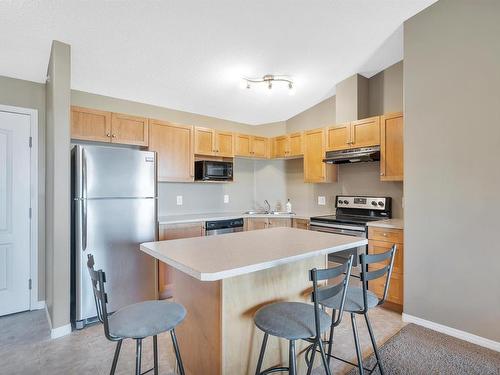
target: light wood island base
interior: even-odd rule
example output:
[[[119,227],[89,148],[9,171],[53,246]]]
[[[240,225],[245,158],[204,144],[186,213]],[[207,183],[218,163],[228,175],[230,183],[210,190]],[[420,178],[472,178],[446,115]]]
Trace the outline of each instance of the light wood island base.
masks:
[[[173,299],[184,305],[188,312],[185,321],[176,328],[186,374],[193,375],[241,375],[254,374],[263,334],[253,323],[253,316],[260,307],[272,302],[281,301],[310,301],[311,284],[307,271],[315,267],[323,269],[326,265],[326,255],[320,255],[299,261],[264,270],[215,281],[201,281],[178,270],[172,268]],[[288,365],[288,340],[269,337],[263,368],[279,364]],[[305,372],[305,362],[303,354],[299,354],[297,361],[299,373]],[[306,342],[297,342],[297,354],[306,347]]]

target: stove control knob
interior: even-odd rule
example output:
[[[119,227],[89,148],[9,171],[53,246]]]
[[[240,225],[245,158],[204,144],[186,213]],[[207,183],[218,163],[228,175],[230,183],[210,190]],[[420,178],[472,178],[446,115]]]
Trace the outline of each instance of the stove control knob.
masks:
[[[343,202],[344,204],[348,204],[350,203],[346,200],[344,200]]]
[[[375,201],[371,201],[371,203],[373,206],[377,206],[377,202]]]
[[[379,201],[378,204],[381,208],[382,207],[384,206],[384,202],[383,201]]]
[[[338,203],[341,204],[344,202],[342,200],[338,200]]]

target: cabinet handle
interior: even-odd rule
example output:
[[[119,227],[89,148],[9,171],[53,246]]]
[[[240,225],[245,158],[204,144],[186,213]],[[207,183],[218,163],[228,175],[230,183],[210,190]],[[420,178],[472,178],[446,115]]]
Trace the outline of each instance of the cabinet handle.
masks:
[[[386,237],[387,237],[387,233],[383,233],[383,236]]]
[[[109,137],[112,135],[108,132],[107,134],[106,132],[106,136]]]
[[[112,134],[112,138],[116,138],[116,134]]]
[[[386,174],[384,172],[380,172],[380,175],[383,176]]]

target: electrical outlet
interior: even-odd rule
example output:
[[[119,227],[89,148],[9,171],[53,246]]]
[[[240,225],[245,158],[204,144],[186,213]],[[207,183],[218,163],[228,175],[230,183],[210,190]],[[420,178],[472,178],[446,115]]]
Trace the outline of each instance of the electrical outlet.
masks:
[[[326,205],[326,197],[324,196],[318,196],[318,205]]]
[[[182,195],[178,195],[176,198],[177,205],[183,205],[183,197]]]
[[[224,203],[229,203],[229,195],[225,194],[224,197]]]

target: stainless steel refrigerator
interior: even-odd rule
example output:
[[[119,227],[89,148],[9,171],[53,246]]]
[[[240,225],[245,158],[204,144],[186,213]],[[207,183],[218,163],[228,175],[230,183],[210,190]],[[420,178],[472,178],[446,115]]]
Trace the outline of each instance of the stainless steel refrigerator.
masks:
[[[90,278],[86,267],[88,254],[94,254],[95,268],[105,270],[109,312],[113,312],[122,307],[136,302],[156,298],[156,262],[152,257],[140,251],[139,243],[156,240],[156,207],[157,203],[156,174],[156,154],[152,152],[116,147],[85,145],[75,145],[72,150],[72,251],[71,256],[72,270],[71,317],[74,325],[78,330],[95,319],[96,311]]]

